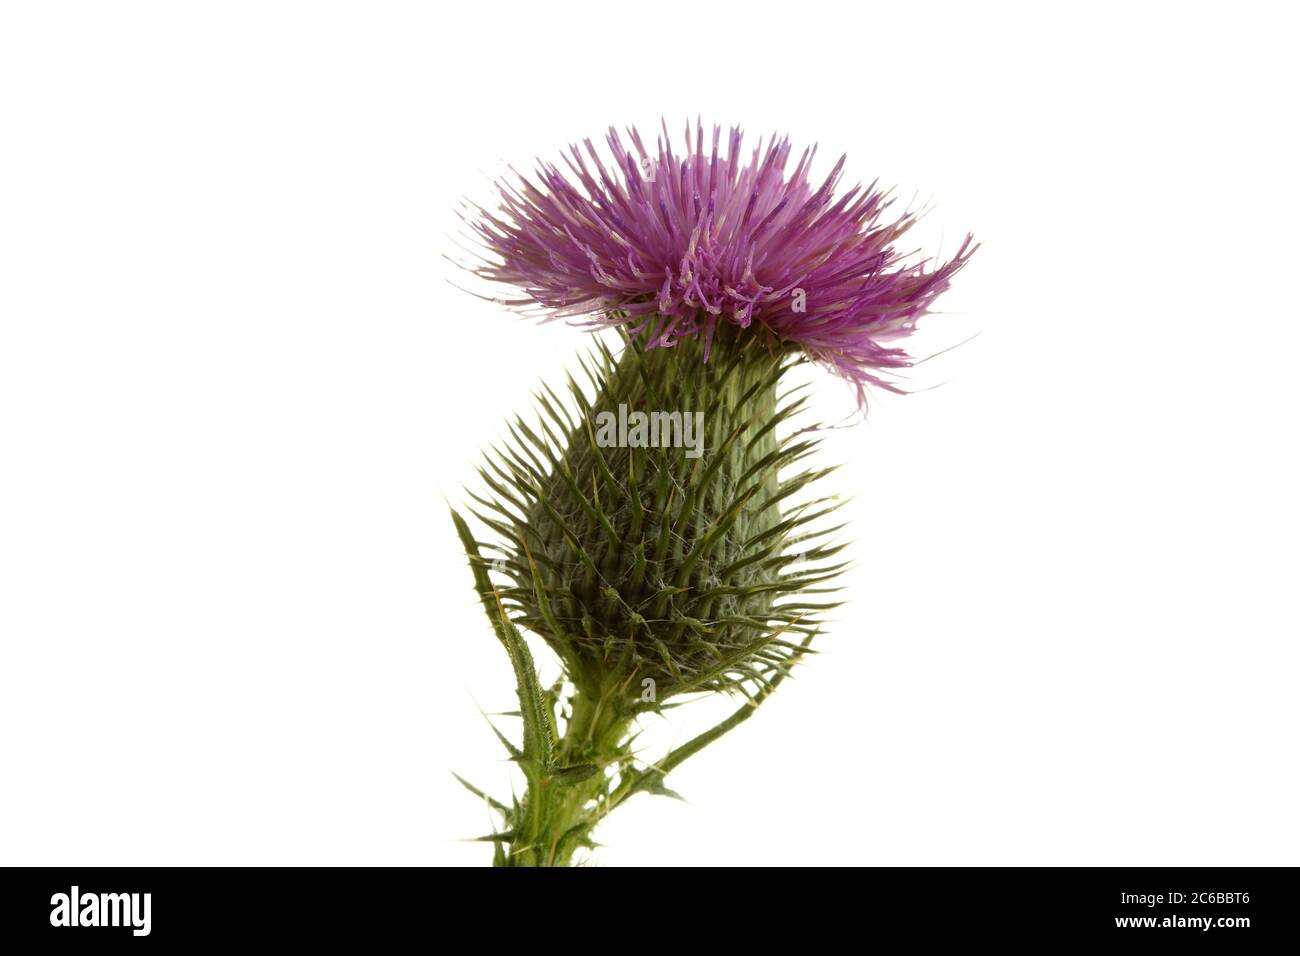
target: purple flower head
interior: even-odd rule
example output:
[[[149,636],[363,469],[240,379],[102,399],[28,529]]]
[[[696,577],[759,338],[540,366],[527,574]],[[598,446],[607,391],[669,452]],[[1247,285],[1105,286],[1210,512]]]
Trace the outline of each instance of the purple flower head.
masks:
[[[518,183],[497,182],[501,203],[495,214],[478,206],[470,224],[489,254],[473,271],[482,278],[517,286],[525,295],[503,301],[510,306],[539,306],[551,317],[583,316],[587,325],[625,324],[651,347],[670,346],[685,336],[702,336],[706,353],[721,322],[766,332],[851,380],[861,392],[866,382],[898,391],[882,371],[910,367],[913,358],[894,342],[908,333],[976,249],[969,235],[947,263],[909,262],[891,246],[916,220],[915,213],[885,216],[893,201],[873,184],[833,196],[844,164],[843,156],[819,188],[807,179],[816,149],[806,150],[788,177],[789,140],[772,138],[743,161],[741,129],[731,129],[725,155],[720,154],[721,127],[715,126],[707,148],[702,125],[686,126],[685,152],[674,153],[665,127],[654,154],[647,151],[636,129],[629,129],[630,149],[612,127],[607,138],[614,163],[607,167],[589,139],[563,157],[568,173],[539,160],[535,183],[520,174]]]

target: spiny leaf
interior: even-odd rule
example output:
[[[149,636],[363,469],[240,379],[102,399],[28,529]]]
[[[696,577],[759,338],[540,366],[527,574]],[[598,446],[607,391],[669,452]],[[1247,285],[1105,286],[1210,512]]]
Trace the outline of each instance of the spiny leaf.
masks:
[[[662,780],[672,769],[752,716],[760,705],[785,678],[786,674],[778,674],[754,698],[720,723],[670,752],[667,756],[633,779],[629,790],[649,789],[657,784],[662,786]],[[812,639],[810,635],[800,647],[806,649]]]
[[[454,772],[451,772],[453,777],[464,787],[477,797],[484,801],[494,809],[508,815],[511,811],[506,805],[488,795],[483,791],[471,784],[466,780]]]
[[[451,510],[452,518],[471,563],[476,588],[496,634],[506,649],[516,676],[520,710],[524,728],[524,756],[528,762],[544,770],[550,770],[553,760],[553,744],[550,732],[551,719],[545,715],[545,697],[539,684],[531,654],[519,633],[504,611],[498,595],[482,565],[482,560],[468,526],[458,512]]]

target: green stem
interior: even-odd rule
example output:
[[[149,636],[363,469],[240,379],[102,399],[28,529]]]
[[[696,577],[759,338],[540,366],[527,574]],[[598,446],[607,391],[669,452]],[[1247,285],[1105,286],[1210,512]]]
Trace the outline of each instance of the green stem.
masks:
[[[500,862],[506,866],[538,867],[569,866],[578,850],[592,847],[591,832],[602,816],[611,781],[606,769],[629,759],[627,735],[631,718],[613,695],[585,693],[579,688],[571,698],[572,711],[563,735],[556,745],[557,762],[565,769],[532,780],[524,800],[522,818],[509,851]]]

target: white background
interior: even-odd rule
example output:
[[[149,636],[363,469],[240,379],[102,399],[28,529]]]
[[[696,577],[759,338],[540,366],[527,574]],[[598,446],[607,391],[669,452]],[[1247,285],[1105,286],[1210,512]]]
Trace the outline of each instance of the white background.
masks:
[[[615,124],[681,127],[687,116],[821,144],[821,172],[847,151],[849,182],[878,178],[932,208],[916,238],[949,252],[968,228],[985,244],[931,319],[921,351],[975,339],[913,372],[920,394],[873,403],[866,425],[835,431],[823,453],[853,504],[856,549],[847,607],[816,658],[750,722],[673,775],[689,803],[639,797],[601,829],[603,864],[1298,864],[1297,671],[1296,257],[1295,31],[1280,5],[726,4],[5,4],[0,33],[0,864],[485,863],[486,813],[447,771],[507,794],[510,772],[478,711],[511,707],[510,667],[477,608],[447,514],[506,415],[528,409],[530,388],[559,374],[587,340],[565,325],[536,326],[453,288],[457,198],[489,199],[489,179]],[[702,727],[714,711],[700,704],[647,738],[657,748]],[[835,421],[852,411],[843,385],[823,379],[821,413]]]

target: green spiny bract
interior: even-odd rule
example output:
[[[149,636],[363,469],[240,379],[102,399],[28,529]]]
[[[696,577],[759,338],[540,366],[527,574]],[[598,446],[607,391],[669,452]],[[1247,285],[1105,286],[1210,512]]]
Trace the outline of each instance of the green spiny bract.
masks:
[[[617,358],[602,344],[584,368],[592,393],[570,378],[571,403],[547,390],[538,396],[541,413],[535,427],[517,419],[511,445],[496,452],[481,475],[495,497],[479,497],[484,519],[500,536],[501,599],[518,624],[540,634],[562,658],[569,679],[583,691],[629,710],[649,709],[681,692],[760,688],[784,669],[803,637],[816,631],[826,583],[840,566],[823,563],[840,549],[816,544],[830,529],[809,532],[808,526],[838,506],[830,498],[788,504],[829,469],[799,469],[818,442],[807,433],[777,434],[803,404],[801,397],[778,398],[778,381],[794,358],[737,335],[723,333],[706,362],[699,341],[650,350],[628,341]],[[627,412],[703,414],[703,454],[693,458],[682,447],[605,447],[599,436],[603,412],[617,417],[621,405]]]

